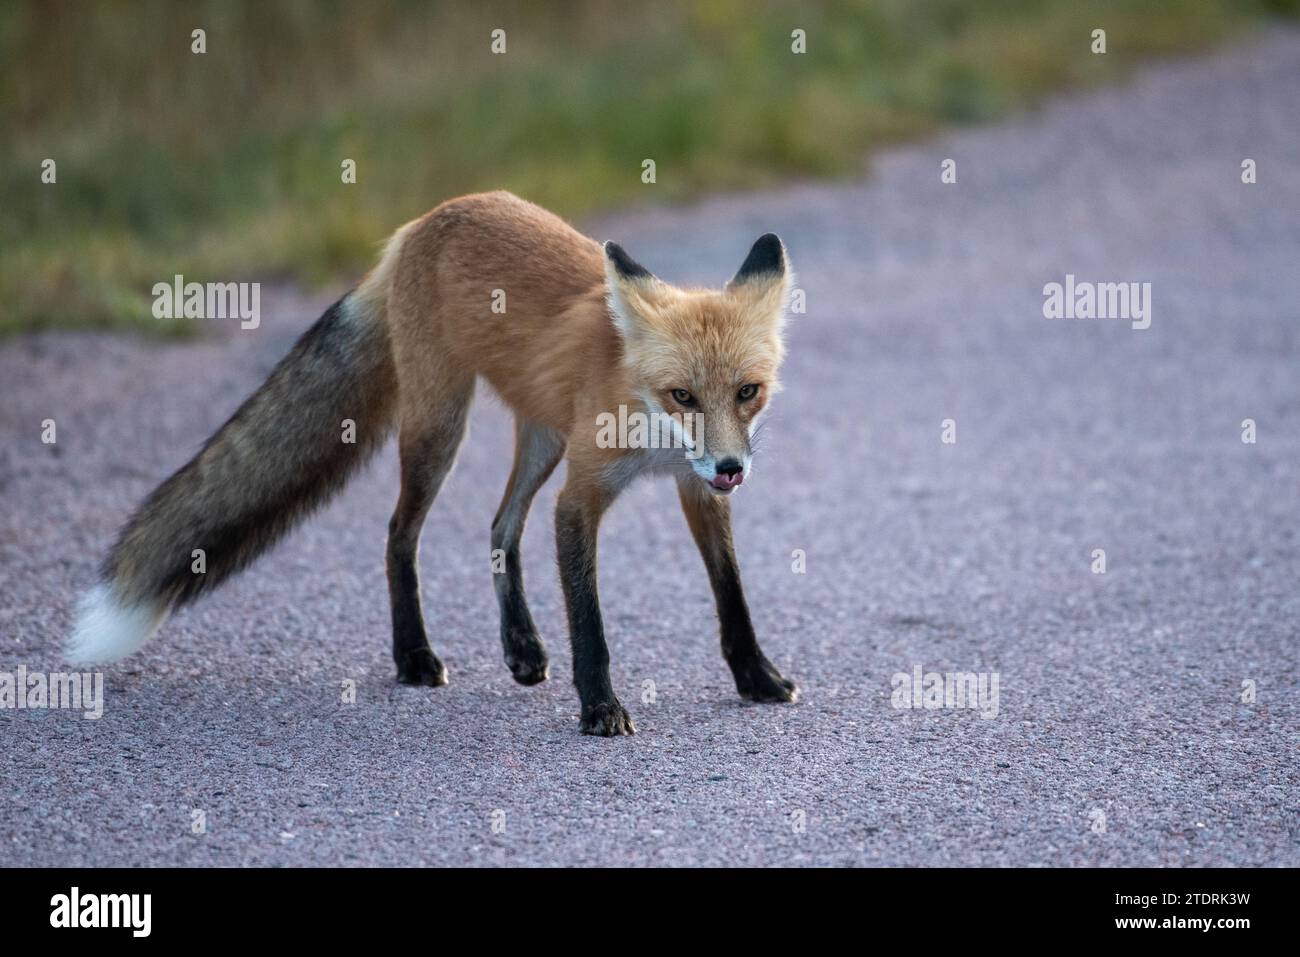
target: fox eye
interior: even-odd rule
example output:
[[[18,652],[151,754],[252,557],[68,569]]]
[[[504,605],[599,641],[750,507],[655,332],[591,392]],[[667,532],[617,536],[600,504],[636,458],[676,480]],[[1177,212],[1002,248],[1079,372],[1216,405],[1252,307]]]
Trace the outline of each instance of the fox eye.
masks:
[[[757,384],[745,384],[738,392],[737,397],[739,401],[744,402],[753,399],[757,394],[759,387]]]
[[[675,401],[684,406],[689,406],[693,404],[695,400],[691,393],[686,389],[672,389],[671,395]]]

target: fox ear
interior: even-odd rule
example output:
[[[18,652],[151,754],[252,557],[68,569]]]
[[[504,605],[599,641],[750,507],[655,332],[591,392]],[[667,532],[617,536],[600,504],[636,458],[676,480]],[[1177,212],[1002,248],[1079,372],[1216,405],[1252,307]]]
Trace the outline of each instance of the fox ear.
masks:
[[[752,307],[770,311],[782,317],[791,286],[791,274],[784,246],[777,235],[768,232],[755,241],[742,265],[727,285],[727,291],[748,301]]]
[[[634,336],[646,323],[646,315],[651,309],[662,284],[654,275],[630,257],[620,245],[608,240],[604,245],[608,304],[616,326],[625,339]]]
[[[776,234],[766,233],[755,241],[742,265],[728,285],[733,286],[760,279],[769,279],[784,275],[787,270],[784,246]]]

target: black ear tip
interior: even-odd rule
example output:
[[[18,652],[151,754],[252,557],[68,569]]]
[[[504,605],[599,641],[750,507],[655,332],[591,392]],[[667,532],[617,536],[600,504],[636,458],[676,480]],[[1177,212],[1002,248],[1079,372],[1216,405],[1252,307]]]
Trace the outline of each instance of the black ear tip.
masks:
[[[784,271],[784,248],[780,239],[775,233],[768,233],[759,237],[755,242],[735,278],[738,282],[750,277],[771,273],[779,273]]]
[[[613,241],[606,241],[603,248],[607,258],[614,267],[617,274],[625,278],[644,278],[652,275],[642,266],[633,260],[619,244]]]
[[[784,259],[784,248],[781,239],[774,233],[766,233],[756,240],[751,252],[758,253],[779,264]]]

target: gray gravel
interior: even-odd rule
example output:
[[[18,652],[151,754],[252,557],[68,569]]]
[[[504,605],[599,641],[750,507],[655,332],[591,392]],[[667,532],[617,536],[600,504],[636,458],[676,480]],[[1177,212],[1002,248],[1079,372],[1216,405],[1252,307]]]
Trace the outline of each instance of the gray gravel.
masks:
[[[717,650],[706,582],[668,484],[638,484],[613,511],[602,538],[602,588],[617,690],[639,723],[634,739],[580,737],[549,528],[556,481],[541,495],[524,545],[534,612],[553,652],[552,681],[531,690],[514,684],[500,659],[487,530],[509,468],[509,417],[491,400],[480,401],[459,467],[431,514],[422,549],[426,609],[452,684],[436,691],[394,685],[382,551],[398,481],[391,448],[329,508],[248,574],[173,620],[141,656],[106,671],[107,706],[98,722],[60,711],[0,711],[0,863],[22,865],[589,864],[1298,865],[1297,662],[1300,472],[1300,36],[1290,32],[1190,63],[1167,63],[1103,92],[1067,98],[1010,125],[966,131],[883,156],[862,179],[620,214],[587,225],[674,281],[720,282],[757,234],[774,229],[788,242],[809,307],[792,325],[786,380],[753,476],[735,500],[739,549],[756,622],[769,656],[804,688],[797,706],[742,705]],[[0,345],[0,670],[54,670],[73,604],[128,510],[230,413],[328,300],[264,290],[262,328],[176,346],[89,335],[42,335]],[[1042,318],[1042,287],[1069,272],[1084,280],[1153,283],[1153,325]],[[914,668],[999,673],[1000,714],[891,708],[891,675]],[[957,159],[958,184],[939,184],[943,158]],[[1240,184],[1242,158],[1257,160],[1259,183]],[[39,443],[44,418],[57,420],[57,446]],[[940,422],[957,421],[957,444],[940,443]],[[1242,444],[1242,419],[1258,422],[1258,443]],[[1107,573],[1090,571],[1095,548],[1106,549]],[[356,681],[357,703],[340,702],[344,679]],[[791,573],[793,550],[806,551],[807,573]],[[192,834],[193,810],[206,812],[206,834]],[[1244,680],[1256,681],[1257,701],[1242,702]]]

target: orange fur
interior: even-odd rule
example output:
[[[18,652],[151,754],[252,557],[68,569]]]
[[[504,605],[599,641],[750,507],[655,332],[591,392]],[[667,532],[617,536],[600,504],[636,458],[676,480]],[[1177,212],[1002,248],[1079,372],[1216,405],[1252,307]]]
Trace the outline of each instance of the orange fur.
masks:
[[[673,401],[670,391],[683,387],[699,398],[707,440],[725,452],[738,450],[749,424],[779,387],[776,374],[782,358],[781,317],[789,281],[733,283],[723,290],[680,290],[656,279],[620,282],[620,291],[635,314],[633,335],[622,336],[611,317],[602,247],[549,212],[503,191],[450,200],[402,230],[400,252],[392,266],[389,320],[398,377],[402,428],[420,430],[463,402],[473,376],[480,374],[520,417],[547,426],[567,437],[571,483],[597,484],[629,450],[596,446],[597,415],[620,408],[646,411],[641,395],[649,392],[667,412],[691,412]],[[733,393],[748,382],[763,386],[755,400],[737,407]],[[491,311],[494,289],[506,293],[505,314]]]

